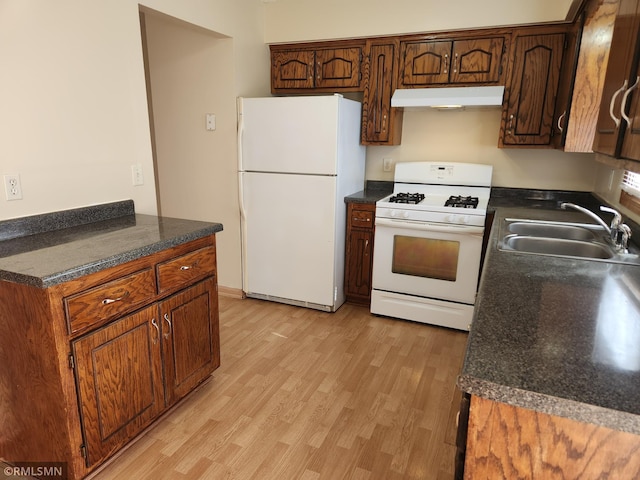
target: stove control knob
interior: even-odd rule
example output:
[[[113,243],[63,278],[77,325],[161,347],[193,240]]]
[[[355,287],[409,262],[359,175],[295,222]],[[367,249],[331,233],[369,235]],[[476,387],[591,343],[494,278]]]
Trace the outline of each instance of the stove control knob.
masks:
[[[389,209],[389,216],[392,217],[396,217],[398,212],[395,210],[391,209],[390,211]]]
[[[453,214],[446,216],[446,221],[450,223],[455,223],[457,218],[457,216]]]
[[[469,216],[467,215],[463,216],[461,216],[460,221],[460,223],[464,224],[468,224],[470,220]]]
[[[407,218],[409,217],[409,212],[405,211],[406,212],[402,212],[402,217],[406,219]]]

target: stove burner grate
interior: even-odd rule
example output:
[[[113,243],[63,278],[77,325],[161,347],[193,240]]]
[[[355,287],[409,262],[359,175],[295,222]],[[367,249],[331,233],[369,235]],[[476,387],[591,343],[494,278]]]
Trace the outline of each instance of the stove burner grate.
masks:
[[[389,199],[390,204],[391,203],[417,204],[425,199],[425,195],[421,193],[397,193],[396,195],[392,195]]]
[[[448,200],[444,203],[446,207],[469,208],[477,208],[479,201],[478,197],[467,196],[463,196],[457,195],[459,196],[450,196]]]

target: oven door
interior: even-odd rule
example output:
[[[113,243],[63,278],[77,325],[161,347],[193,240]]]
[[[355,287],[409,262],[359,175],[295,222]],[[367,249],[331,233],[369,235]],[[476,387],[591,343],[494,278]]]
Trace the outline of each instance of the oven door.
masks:
[[[475,301],[484,227],[463,225],[416,222],[376,218],[373,275],[373,289],[463,303],[473,305]]]

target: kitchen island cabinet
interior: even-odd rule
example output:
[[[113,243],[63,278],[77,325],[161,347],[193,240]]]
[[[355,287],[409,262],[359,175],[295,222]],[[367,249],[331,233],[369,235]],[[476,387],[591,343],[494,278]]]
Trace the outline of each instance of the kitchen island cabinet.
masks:
[[[640,403],[640,355],[636,346],[640,339],[640,302],[640,265],[636,263],[609,263],[605,261],[551,256],[504,251],[498,248],[505,218],[513,218],[592,223],[583,213],[563,211],[551,205],[547,208],[498,208],[492,228],[466,354],[458,385],[471,399],[466,445],[465,478],[545,478],[556,475],[560,478],[638,478],[640,474]]]
[[[2,222],[3,231],[21,230],[32,234],[27,237],[18,233],[0,243],[0,322],[4,332],[13,332],[0,338],[0,350],[4,367],[0,375],[0,406],[4,427],[0,439],[0,457],[8,463],[27,462],[65,462],[69,479],[82,479],[208,377],[220,365],[215,234],[222,229],[222,225],[134,214],[132,201],[106,205]]]

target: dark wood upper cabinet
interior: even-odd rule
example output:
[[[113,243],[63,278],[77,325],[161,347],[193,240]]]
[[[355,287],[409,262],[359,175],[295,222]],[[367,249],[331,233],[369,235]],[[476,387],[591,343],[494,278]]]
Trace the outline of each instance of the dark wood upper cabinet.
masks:
[[[507,92],[508,97],[501,124],[500,146],[550,146],[553,134],[555,105],[562,63],[565,40],[565,33],[541,33],[517,36],[514,41],[511,72]]]
[[[402,41],[400,49],[401,69],[399,81],[399,88],[425,87],[447,84],[471,84],[475,83],[486,84],[498,83],[501,77],[502,69],[502,60],[505,49],[505,36],[496,37],[448,40]]]
[[[354,45],[352,41],[343,47],[333,47],[309,46],[305,48],[288,46],[271,46],[271,88],[273,93],[282,92],[294,92],[298,90],[314,89],[328,91],[358,91],[362,89],[361,85],[362,81],[363,42]]]
[[[639,0],[621,0],[615,21],[605,80],[593,149],[597,152],[613,156],[623,156],[627,158],[640,160],[640,144],[637,139],[638,135],[639,121],[637,84],[638,74],[638,37],[640,21]]]
[[[397,108],[391,108],[391,97],[395,90],[398,66],[397,58],[398,40],[381,40],[379,41],[368,41],[366,47],[365,78],[362,113],[361,143],[365,145],[399,145],[401,138],[403,109]]]

